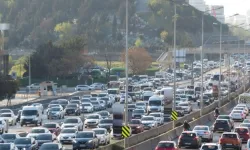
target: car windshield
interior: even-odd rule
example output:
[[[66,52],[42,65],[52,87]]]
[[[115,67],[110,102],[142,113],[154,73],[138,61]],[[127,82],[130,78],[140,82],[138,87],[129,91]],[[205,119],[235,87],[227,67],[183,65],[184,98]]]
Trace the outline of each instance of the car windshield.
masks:
[[[219,149],[217,145],[204,145],[201,150],[218,150]]]
[[[128,108],[136,108],[136,106],[134,105],[128,105]]]
[[[91,106],[91,104],[82,104],[82,106]]]
[[[145,106],[145,103],[136,103],[136,106]]]
[[[149,120],[154,120],[154,118],[152,117],[144,117],[140,120],[146,121]]]
[[[239,127],[250,127],[250,123],[243,123],[239,125],[241,126]]]
[[[69,119],[65,119],[64,123],[78,123],[78,119],[71,118],[73,119],[67,118]]]
[[[100,135],[101,134],[105,134],[105,130],[94,130],[95,134]]]
[[[149,101],[149,106],[160,106],[162,102],[159,100],[157,101]]]
[[[101,112],[97,113],[100,114],[102,116],[109,116],[109,113],[107,112]]]
[[[10,150],[10,144],[0,144],[0,149],[3,150]]]
[[[186,103],[180,103],[179,106],[190,106]]]
[[[51,123],[49,123],[43,124],[43,127],[48,128],[56,128],[56,124],[51,124],[53,123],[49,124]]]
[[[66,105],[68,104],[68,101],[59,101],[59,104]]]
[[[203,130],[208,131],[208,127],[195,127],[194,130]]]
[[[78,106],[75,104],[71,104],[67,105],[67,108],[76,108]]]
[[[118,94],[118,90],[108,90],[108,94]]]
[[[60,108],[54,108],[56,107],[49,109],[52,111],[60,111]]]
[[[165,142],[163,143],[159,143],[157,146],[157,147],[162,148],[174,148],[174,144],[173,143],[169,143]]]
[[[94,105],[98,105],[100,104],[96,101],[90,102]]]
[[[161,114],[150,114],[150,116],[159,117],[161,117]]]
[[[23,110],[22,112],[22,116],[33,116],[38,114],[38,111],[36,110]]]
[[[81,132],[83,133],[78,133],[76,136],[76,138],[93,138],[93,133],[91,132]]]
[[[57,101],[51,101],[50,104],[59,104],[59,102]]]
[[[225,138],[237,138],[237,135],[235,134],[223,134],[222,137]]]
[[[25,144],[23,145],[31,144],[31,139],[29,138],[17,138],[16,140],[15,138],[14,144]]]
[[[80,101],[70,101],[71,104],[80,104]]]
[[[102,119],[104,120],[100,120],[100,124],[108,123],[112,124],[113,122],[113,120],[111,119]]]
[[[52,140],[52,134],[39,134],[36,138],[36,140]]]
[[[185,91],[185,94],[194,94],[194,91],[192,90],[187,90],[189,91]]]
[[[76,129],[64,129],[60,132],[63,133],[76,133]]]
[[[97,115],[91,115],[87,116],[87,119],[99,119],[99,116]]]
[[[32,129],[31,133],[45,133],[45,129]]]
[[[140,120],[132,120],[131,119],[130,124],[140,124],[141,123]]]
[[[144,113],[144,110],[135,110],[132,112],[137,113]]]
[[[11,114],[1,114],[0,117],[11,117]]]
[[[42,144],[42,146],[38,149],[41,150],[58,150],[59,149],[58,144]]]
[[[2,138],[7,139],[16,139],[16,134],[4,134],[3,133]]]
[[[228,116],[220,116],[219,114],[218,119],[230,119],[230,117]]]

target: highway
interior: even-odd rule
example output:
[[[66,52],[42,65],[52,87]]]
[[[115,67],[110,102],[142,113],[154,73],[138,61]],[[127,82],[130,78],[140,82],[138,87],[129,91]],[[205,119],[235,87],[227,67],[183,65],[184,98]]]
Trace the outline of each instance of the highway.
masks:
[[[9,129],[9,133],[12,133],[25,132],[23,131],[28,132],[35,126],[25,126],[21,127],[19,123],[15,126],[11,126]],[[44,114],[43,117],[43,123],[51,122],[55,122],[60,123],[64,121],[62,120],[48,120],[46,114]],[[185,80],[187,81],[183,81],[177,82],[178,85],[183,87],[184,86],[189,85],[191,82],[191,80]],[[204,73],[204,77],[207,74],[215,73],[219,71],[218,67],[217,69],[214,69],[206,73]],[[39,101],[39,103],[42,103],[45,109],[48,105],[50,101]],[[192,103],[193,110],[199,110],[199,106],[198,108],[197,103]],[[67,149],[65,150],[70,150],[72,149],[72,145],[70,143],[69,145],[65,145],[63,146]],[[21,108],[17,107],[16,108],[12,110],[16,113]],[[112,113],[112,109],[110,108],[106,109],[108,111],[111,113]],[[133,113],[129,113],[129,118],[131,118],[132,114]],[[90,114],[83,114],[86,116],[94,113],[88,113]],[[117,140],[111,140],[111,143],[113,143]],[[92,93],[97,93],[101,91],[95,91]],[[85,128],[84,130],[92,130],[88,128],[88,129]],[[114,106],[118,104],[119,103],[115,103]],[[64,117],[66,118],[69,116]],[[225,69],[222,70],[225,71]],[[196,80],[198,80],[197,78]],[[95,113],[97,112],[93,112]]]

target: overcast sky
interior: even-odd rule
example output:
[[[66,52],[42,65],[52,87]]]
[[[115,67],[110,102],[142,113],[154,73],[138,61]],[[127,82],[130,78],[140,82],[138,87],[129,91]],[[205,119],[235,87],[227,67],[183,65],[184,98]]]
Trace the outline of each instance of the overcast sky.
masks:
[[[246,13],[249,9],[250,11],[250,0],[205,0],[207,5],[224,5],[225,15],[228,16],[238,13],[242,15],[246,15]]]

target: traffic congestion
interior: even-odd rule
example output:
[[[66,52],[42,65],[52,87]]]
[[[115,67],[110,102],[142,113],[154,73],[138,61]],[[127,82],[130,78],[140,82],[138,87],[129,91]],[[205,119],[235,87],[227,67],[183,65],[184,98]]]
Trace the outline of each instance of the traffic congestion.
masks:
[[[44,150],[55,150],[62,149],[66,150],[87,149],[95,149],[101,146],[107,145],[121,138],[121,132],[113,128],[114,120],[114,109],[119,108],[123,108],[119,111],[124,112],[124,105],[126,103],[124,78],[117,78],[106,85],[99,83],[95,83],[90,86],[86,85],[76,85],[75,91],[89,91],[89,94],[73,96],[68,99],[58,99],[52,100],[48,103],[36,102],[28,106],[13,110],[7,108],[0,110],[0,131],[2,134],[0,137],[0,150],[18,149],[27,150],[35,149]],[[171,121],[170,115],[163,111],[167,107],[172,107],[171,103],[174,101],[176,105],[176,110],[178,113],[178,117],[182,117],[194,111],[200,109],[201,91],[202,85],[200,79],[201,65],[201,61],[195,61],[192,65],[185,64],[183,69],[179,69],[176,73],[176,80],[177,86],[175,100],[173,100],[173,70],[169,69],[165,71],[158,72],[152,77],[145,75],[136,75],[129,78],[128,93],[128,117],[130,129],[133,135],[155,128]],[[230,114],[218,114],[216,121],[205,125],[197,125],[193,129],[187,130],[182,133],[177,141],[161,141],[154,150],[161,150],[170,148],[177,149],[185,147],[198,148],[205,150],[217,150],[229,147],[230,148],[241,149],[242,145],[242,141],[250,143],[248,139],[250,131],[250,118],[248,118],[248,106],[244,104],[239,104],[234,108]],[[219,68],[220,62],[204,60],[204,67],[203,104],[208,105],[218,100],[219,95],[218,88],[220,78],[221,82],[221,96],[226,97],[231,92],[235,91],[242,83],[239,71],[239,66],[240,62],[235,62],[231,67],[232,69],[229,76],[226,67],[223,67],[223,74],[219,74]],[[206,142],[215,142],[213,143],[203,143]],[[224,132],[221,134],[216,132]]]

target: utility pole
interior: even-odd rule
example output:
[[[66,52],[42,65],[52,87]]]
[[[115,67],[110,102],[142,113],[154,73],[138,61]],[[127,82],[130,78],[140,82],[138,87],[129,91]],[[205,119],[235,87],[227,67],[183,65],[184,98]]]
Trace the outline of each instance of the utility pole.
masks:
[[[202,38],[201,51],[201,89],[200,100],[201,98],[200,105],[200,116],[204,115],[203,114],[203,86],[204,88],[203,81],[203,52],[204,38],[204,13],[202,13],[202,36],[201,34]]]

